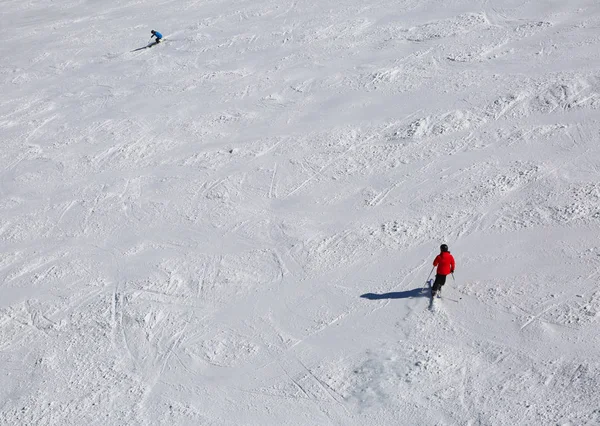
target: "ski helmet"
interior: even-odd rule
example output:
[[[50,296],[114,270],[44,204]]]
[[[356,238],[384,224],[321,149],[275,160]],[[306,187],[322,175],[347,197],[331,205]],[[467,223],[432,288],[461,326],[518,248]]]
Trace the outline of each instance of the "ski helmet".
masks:
[[[156,31],[155,30],[151,30],[151,33],[154,34],[155,34]]]
[[[442,244],[440,247],[441,252],[448,252],[448,245],[446,244]]]

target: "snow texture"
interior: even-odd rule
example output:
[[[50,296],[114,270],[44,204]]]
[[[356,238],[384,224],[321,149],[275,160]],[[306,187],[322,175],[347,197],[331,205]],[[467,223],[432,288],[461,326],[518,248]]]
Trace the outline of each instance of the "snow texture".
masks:
[[[148,0],[143,2],[10,0],[2,2],[0,105],[0,425],[259,425],[600,425],[600,93],[600,3],[596,0],[402,0],[398,1]],[[440,243],[448,244],[457,261],[455,280],[449,278],[441,299],[430,302],[426,282]],[[146,49],[152,28],[165,34],[165,42]]]

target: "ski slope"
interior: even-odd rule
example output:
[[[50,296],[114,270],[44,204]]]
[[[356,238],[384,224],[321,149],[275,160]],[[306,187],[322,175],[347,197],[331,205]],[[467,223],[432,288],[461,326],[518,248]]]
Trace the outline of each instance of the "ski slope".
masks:
[[[27,1],[5,0],[1,2],[0,94],[0,425],[80,425],[343,425],[600,425],[600,38],[600,4],[595,0],[465,0],[331,1],[265,0]],[[457,262],[456,272],[432,306],[424,286],[440,244],[447,243]],[[151,28],[162,32],[167,41],[146,50]]]

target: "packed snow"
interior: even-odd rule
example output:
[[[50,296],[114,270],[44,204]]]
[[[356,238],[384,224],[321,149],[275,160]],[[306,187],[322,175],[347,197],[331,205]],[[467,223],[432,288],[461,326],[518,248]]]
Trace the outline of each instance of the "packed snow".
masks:
[[[26,1],[1,1],[0,130],[0,425],[278,425],[600,425],[600,8],[599,0],[358,0],[282,1],[266,0]],[[432,260],[445,242],[458,262],[439,299],[429,300]],[[147,49],[152,28],[163,33],[165,41]]]

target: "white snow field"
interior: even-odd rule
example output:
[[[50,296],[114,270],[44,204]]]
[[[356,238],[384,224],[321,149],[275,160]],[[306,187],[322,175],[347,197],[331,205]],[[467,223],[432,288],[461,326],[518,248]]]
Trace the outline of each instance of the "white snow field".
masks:
[[[299,425],[599,425],[600,416],[600,1],[596,0],[199,0],[95,1],[1,0],[0,9],[0,425]],[[457,271],[431,306],[426,282],[441,243],[447,243],[457,262]],[[166,42],[145,50],[152,28],[164,33]]]

